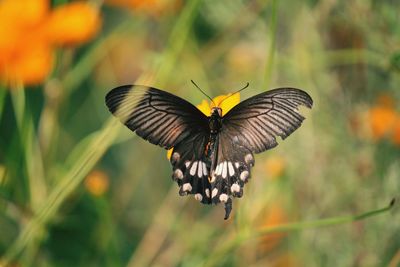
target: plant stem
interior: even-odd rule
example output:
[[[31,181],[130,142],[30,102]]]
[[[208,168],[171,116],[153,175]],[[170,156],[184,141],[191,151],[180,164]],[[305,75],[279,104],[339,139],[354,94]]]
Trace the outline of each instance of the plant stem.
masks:
[[[3,112],[5,101],[5,100],[7,93],[6,88],[0,85],[0,120],[2,117]]]
[[[215,252],[209,256],[207,261],[201,266],[218,266],[225,255],[226,255],[231,251],[244,242],[267,234],[278,232],[283,232],[296,231],[308,229],[312,229],[329,226],[338,225],[361,220],[381,214],[386,212],[390,210],[394,205],[396,199],[393,199],[388,206],[379,209],[368,211],[362,214],[330,218],[312,221],[298,222],[285,224],[274,226],[263,227],[258,229],[254,231],[247,230],[240,232],[231,239],[231,240],[223,242],[226,243],[220,247],[220,249],[215,250]]]
[[[185,7],[175,25],[170,35],[168,42],[167,50],[163,54],[161,58],[161,63],[157,72],[156,75],[157,80],[160,87],[163,87],[174,67],[176,63],[177,59],[177,53],[182,50],[185,44],[190,32],[192,25],[197,14],[195,13],[198,7],[201,2],[198,0],[192,1],[187,1]]]
[[[272,3],[272,11],[269,24],[270,24],[269,30],[270,44],[268,51],[268,55],[267,62],[265,69],[264,80],[264,88],[268,88],[269,84],[270,84],[274,62],[275,53],[276,41],[277,20],[278,6],[278,2],[277,0],[273,0]]]
[[[27,172],[27,177],[29,182],[30,196],[30,204],[33,211],[35,211],[43,202],[46,197],[47,189],[44,174],[44,170],[42,157],[32,117],[28,109],[26,109],[26,98],[24,88],[21,83],[11,90],[11,98],[13,103],[15,116],[16,116],[17,126],[22,145],[24,149],[24,159]]]

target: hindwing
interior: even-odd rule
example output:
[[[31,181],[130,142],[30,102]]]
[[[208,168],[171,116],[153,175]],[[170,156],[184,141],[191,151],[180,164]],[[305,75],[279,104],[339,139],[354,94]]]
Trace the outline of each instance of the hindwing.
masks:
[[[180,195],[193,194],[197,200],[205,204],[211,204],[210,193],[210,189],[211,189],[208,177],[209,177],[210,163],[209,158],[205,155],[205,150],[208,140],[208,136],[201,135],[197,134],[186,138],[174,147],[170,160],[173,167],[173,172],[172,177],[178,184],[180,188],[179,191]]]

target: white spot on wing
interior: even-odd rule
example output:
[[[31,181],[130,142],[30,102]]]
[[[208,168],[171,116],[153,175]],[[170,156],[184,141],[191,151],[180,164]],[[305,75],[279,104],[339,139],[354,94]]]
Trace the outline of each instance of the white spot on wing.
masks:
[[[192,189],[192,187],[190,183],[185,183],[184,185],[183,183],[182,190],[186,192],[190,192]]]
[[[217,175],[220,175],[222,170],[222,163],[218,164],[216,169],[215,172]]]
[[[214,198],[218,193],[218,189],[216,188],[215,187],[212,191],[212,193],[211,197]]]
[[[202,162],[200,160],[198,163],[198,167],[197,171],[198,169],[197,176],[200,178],[202,178],[203,174],[202,170],[203,170],[202,166]]]
[[[233,166],[231,162],[228,162],[228,164],[229,176],[233,176],[235,172]]]
[[[194,195],[194,198],[199,201],[201,201],[203,197],[202,196],[200,193],[198,193]]]
[[[214,183],[216,179],[216,175],[214,172],[211,177],[210,183]]]
[[[191,176],[195,175],[197,167],[197,161],[195,161],[192,165],[191,169],[190,170],[190,175],[193,175]]]
[[[228,198],[228,195],[226,194],[221,194],[219,198],[220,201],[223,202],[227,202]]]
[[[235,167],[238,169],[240,165],[239,166],[239,162],[235,162]]]
[[[172,160],[175,162],[179,161],[180,158],[180,154],[178,152],[174,152],[172,156]]]
[[[225,178],[227,177],[227,163],[226,160],[223,164],[222,173],[222,177]]]
[[[232,193],[239,192],[240,192],[240,188],[239,184],[235,183],[233,185],[232,183],[231,190]]]
[[[178,179],[182,179],[183,178],[183,174],[181,170],[180,169],[176,169],[174,172],[174,177]]]
[[[188,168],[191,162],[190,161],[186,161],[185,164],[186,168]]]
[[[209,199],[210,195],[210,191],[207,187],[205,190],[206,197],[207,196]]]
[[[252,164],[254,160],[253,156],[251,154],[247,154],[245,157],[245,162],[248,164]]]
[[[248,178],[249,174],[249,172],[245,170],[246,171],[244,171],[240,174],[240,178],[243,182],[244,181]]]
[[[206,174],[208,174],[206,165],[203,161],[202,163],[203,171],[203,175],[206,176],[208,175]]]

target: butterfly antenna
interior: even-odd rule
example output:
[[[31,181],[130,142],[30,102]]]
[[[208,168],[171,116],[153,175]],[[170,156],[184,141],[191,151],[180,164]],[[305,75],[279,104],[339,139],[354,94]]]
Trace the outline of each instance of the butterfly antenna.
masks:
[[[196,88],[201,92],[204,94],[202,95],[205,95],[209,100],[210,98],[210,100],[214,105],[215,106],[216,106],[214,102],[211,97],[210,97],[195,83],[192,79],[191,81]]]
[[[240,92],[249,87],[249,82],[247,82],[247,84],[242,88],[233,93],[224,99],[219,103],[220,106],[222,102],[234,95]]]

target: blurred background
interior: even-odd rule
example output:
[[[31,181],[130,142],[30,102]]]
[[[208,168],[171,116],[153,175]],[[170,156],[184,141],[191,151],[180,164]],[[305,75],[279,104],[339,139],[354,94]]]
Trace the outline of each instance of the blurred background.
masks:
[[[400,214],[397,205],[389,211],[361,221],[335,224],[336,217],[355,215],[387,206],[391,199],[400,195],[400,109],[400,33],[398,1],[359,0],[256,1],[234,0],[211,1],[155,0],[115,0],[93,1],[43,0],[0,0],[0,265],[23,266],[400,266]],[[300,128],[273,150],[257,155],[251,181],[245,187],[244,197],[235,201],[231,220],[223,221],[224,207],[200,205],[193,197],[179,197],[177,185],[171,179],[171,167],[164,150],[139,139],[111,116],[104,103],[104,96],[111,88],[124,84],[139,83],[163,89],[184,98],[197,105],[205,98],[190,82],[191,78],[212,97],[235,91],[249,82],[251,86],[240,94],[243,99],[276,87],[290,86],[306,90],[315,101],[312,110],[301,110],[306,119]],[[297,231],[264,234],[263,230],[290,223],[300,223]],[[314,222],[324,218],[333,218],[330,226],[301,228],[301,222]]]

